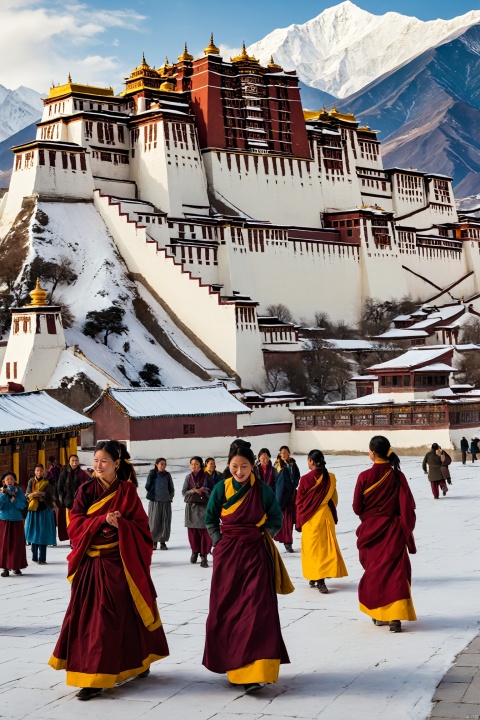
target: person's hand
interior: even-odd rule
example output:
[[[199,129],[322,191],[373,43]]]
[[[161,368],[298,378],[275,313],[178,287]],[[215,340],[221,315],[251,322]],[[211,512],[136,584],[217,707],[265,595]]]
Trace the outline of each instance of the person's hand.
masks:
[[[202,493],[202,488],[195,488],[195,491],[196,493],[201,495]]]
[[[111,512],[107,513],[106,518],[106,522],[112,526],[118,529],[118,518],[122,516],[121,515],[118,511]]]

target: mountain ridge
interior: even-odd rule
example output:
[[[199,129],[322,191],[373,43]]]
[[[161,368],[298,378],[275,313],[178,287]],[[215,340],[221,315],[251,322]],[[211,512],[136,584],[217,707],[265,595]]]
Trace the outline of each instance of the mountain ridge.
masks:
[[[301,25],[294,24],[286,28],[276,29],[259,41],[249,46],[248,51],[263,62],[268,62],[271,55],[286,69],[296,69],[300,78],[305,84],[342,98],[353,94],[377,78],[419,55],[426,50],[450,39],[480,21],[480,11],[474,10],[451,20],[422,21],[413,17],[391,12],[380,15],[373,15],[346,0],[340,4],[326,9],[315,18]]]

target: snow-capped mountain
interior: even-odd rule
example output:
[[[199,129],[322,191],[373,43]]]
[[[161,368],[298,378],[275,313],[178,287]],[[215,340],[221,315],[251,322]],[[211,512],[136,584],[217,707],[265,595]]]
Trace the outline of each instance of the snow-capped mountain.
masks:
[[[357,93],[337,103],[339,110],[354,113],[359,121],[381,132],[384,163],[386,167],[414,167],[422,171],[432,171],[453,176],[457,198],[480,192],[480,25],[475,25],[453,40],[426,51],[411,61],[378,79]]]
[[[20,87],[16,90],[10,90],[0,85],[0,142],[40,119],[43,106],[41,94],[23,86]]]
[[[373,15],[347,0],[327,9],[315,18],[301,25],[296,24],[274,31],[248,48],[248,52],[266,64],[271,56],[286,69],[296,69],[301,80],[306,84],[342,98],[356,92],[380,76],[396,68],[427,50],[451,39],[471,26],[480,22],[480,10],[475,10],[451,20],[440,19],[426,22],[391,11],[383,15]]]

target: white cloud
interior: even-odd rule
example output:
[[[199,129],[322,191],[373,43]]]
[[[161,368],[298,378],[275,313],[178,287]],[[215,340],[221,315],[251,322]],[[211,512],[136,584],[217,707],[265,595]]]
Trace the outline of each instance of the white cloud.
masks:
[[[84,2],[61,2],[57,0],[0,0],[0,44],[4,61],[0,69],[0,84],[13,88],[22,85],[46,92],[53,81],[57,84],[65,81],[69,71],[76,82],[86,82],[83,74],[88,67],[90,84],[105,82],[109,85],[118,78],[108,76],[108,72],[118,72],[121,66],[120,59],[109,55],[104,57],[98,52],[91,53],[93,46],[97,52],[106,41],[105,35],[112,29],[140,30],[145,17],[132,9],[110,10],[98,9]]]

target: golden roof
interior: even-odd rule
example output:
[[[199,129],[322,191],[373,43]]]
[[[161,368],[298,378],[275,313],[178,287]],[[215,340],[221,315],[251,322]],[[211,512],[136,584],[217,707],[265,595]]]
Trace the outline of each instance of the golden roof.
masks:
[[[38,277],[36,283],[36,288],[29,293],[32,301],[29,305],[34,307],[43,306],[47,305],[47,298],[48,292],[41,288]]]
[[[346,121],[349,122],[356,122],[356,119],[353,113],[341,113],[334,107],[329,113],[329,115],[333,118]]]
[[[167,80],[160,85],[160,91],[171,92],[175,91],[175,85],[171,82]]]
[[[168,57],[166,57],[165,60],[164,65],[158,68],[158,74],[163,76],[172,67],[169,63]]]
[[[49,92],[48,99],[54,99],[71,93],[89,95],[111,97],[115,95],[112,87],[106,88],[81,84],[72,83],[70,74],[69,74],[67,83],[62,85],[51,87]]]
[[[243,62],[248,61],[255,62],[259,62],[256,58],[252,56],[248,56],[246,49],[245,42],[243,42],[242,46],[242,50],[241,54],[233,58],[231,58],[231,62]]]
[[[271,55],[270,60],[268,64],[268,67],[272,69],[282,69],[282,67],[275,62],[273,56],[274,55]]]
[[[308,121],[309,120],[321,120],[325,121],[330,119],[328,111],[324,108],[321,110],[311,111],[307,110],[303,110],[304,119]]]
[[[194,59],[193,55],[189,54],[188,51],[187,47],[187,43],[185,42],[184,48],[184,52],[179,56],[178,55],[178,59],[181,63],[182,61],[186,62],[190,62],[194,60]]]
[[[220,51],[219,49],[214,43],[213,33],[211,33],[209,45],[204,49],[204,54],[206,55],[211,54],[220,55]]]

